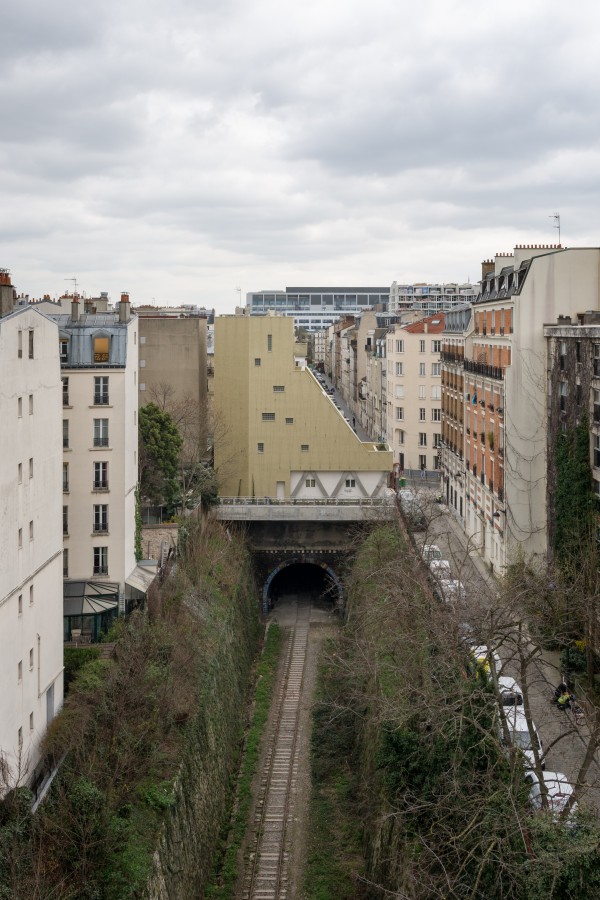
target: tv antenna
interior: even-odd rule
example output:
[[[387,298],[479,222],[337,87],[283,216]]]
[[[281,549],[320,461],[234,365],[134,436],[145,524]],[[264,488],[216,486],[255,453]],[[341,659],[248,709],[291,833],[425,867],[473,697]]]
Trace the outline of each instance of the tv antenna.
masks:
[[[561,244],[561,220],[560,213],[556,213],[552,214],[548,217],[554,219],[555,223],[552,227],[558,230],[558,241],[559,247]]]
[[[75,296],[77,293],[77,279],[76,277],[73,277],[64,279],[65,281],[69,281],[73,282],[74,294]]]

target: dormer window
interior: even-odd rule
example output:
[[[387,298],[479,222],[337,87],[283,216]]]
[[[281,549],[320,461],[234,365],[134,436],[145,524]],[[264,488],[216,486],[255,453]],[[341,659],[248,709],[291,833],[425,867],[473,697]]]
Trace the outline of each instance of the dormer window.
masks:
[[[108,335],[98,335],[93,337],[94,359],[94,363],[109,363],[109,343],[110,339]]]

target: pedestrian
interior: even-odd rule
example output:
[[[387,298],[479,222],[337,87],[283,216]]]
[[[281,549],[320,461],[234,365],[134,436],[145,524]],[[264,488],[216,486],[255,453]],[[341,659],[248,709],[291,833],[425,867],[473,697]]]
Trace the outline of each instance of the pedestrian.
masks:
[[[421,466],[421,479],[425,479],[425,473],[426,475],[425,468],[425,463],[422,463]]]
[[[352,422],[353,427],[354,429],[356,425],[356,421],[354,416],[353,415]]]

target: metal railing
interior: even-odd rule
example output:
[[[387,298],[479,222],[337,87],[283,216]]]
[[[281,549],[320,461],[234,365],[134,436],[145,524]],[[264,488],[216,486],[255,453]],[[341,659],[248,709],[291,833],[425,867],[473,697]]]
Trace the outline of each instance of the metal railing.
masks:
[[[390,498],[313,498],[294,498],[280,499],[265,497],[261,498],[255,497],[220,497],[218,501],[219,505],[261,505],[288,506],[292,505],[299,506],[359,506],[363,507],[384,506],[390,503]]]
[[[476,374],[495,379],[502,380],[504,376],[504,371],[502,368],[476,362],[469,360],[464,360],[464,370]]]

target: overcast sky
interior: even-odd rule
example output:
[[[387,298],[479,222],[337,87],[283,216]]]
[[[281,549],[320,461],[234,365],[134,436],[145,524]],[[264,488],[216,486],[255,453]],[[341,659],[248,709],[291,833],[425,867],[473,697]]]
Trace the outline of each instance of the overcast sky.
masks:
[[[19,292],[59,296],[77,276],[79,289],[90,296],[107,289],[113,299],[127,289],[134,303],[198,303],[229,313],[247,291],[298,285],[387,285],[394,281],[477,281],[482,260],[519,243],[556,243],[558,237],[551,214],[561,212],[563,245],[600,245],[600,5],[596,2],[431,0],[137,0],[22,0],[4,5],[0,30],[0,267],[8,268]]]

